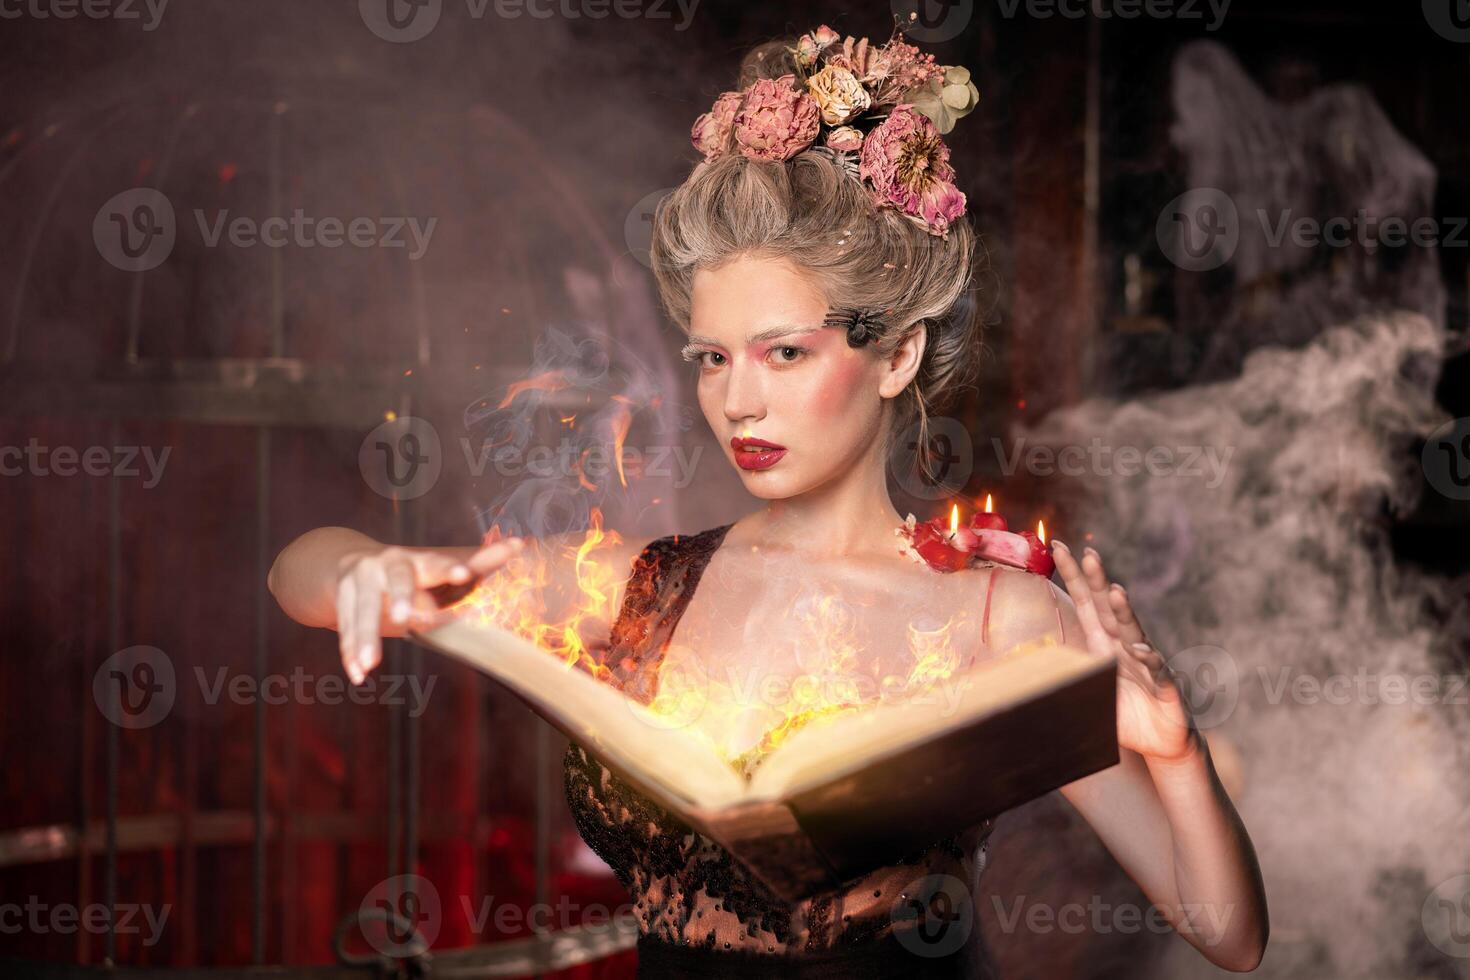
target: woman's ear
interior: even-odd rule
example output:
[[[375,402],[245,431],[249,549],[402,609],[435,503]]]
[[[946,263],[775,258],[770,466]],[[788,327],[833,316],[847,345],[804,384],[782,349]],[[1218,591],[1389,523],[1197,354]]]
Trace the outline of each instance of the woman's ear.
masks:
[[[879,392],[881,397],[892,398],[901,393],[915,377],[922,362],[927,337],[925,323],[920,321],[915,324],[896,350],[886,359],[884,372],[880,380]]]

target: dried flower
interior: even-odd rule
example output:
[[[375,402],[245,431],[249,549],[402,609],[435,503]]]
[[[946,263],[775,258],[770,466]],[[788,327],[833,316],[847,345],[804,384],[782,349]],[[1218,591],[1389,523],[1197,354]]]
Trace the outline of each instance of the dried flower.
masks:
[[[697,118],[691,130],[691,139],[695,148],[703,154],[706,160],[714,159],[723,154],[727,148],[735,117],[742,101],[742,94],[734,91],[727,91],[718,97],[710,110]]]
[[[813,144],[820,130],[821,116],[817,103],[806,92],[794,87],[795,75],[787,74],[775,79],[759,79],[750,86],[734,120],[734,137],[746,157],[757,160],[784,161]]]
[[[832,149],[847,152],[855,152],[861,149],[864,139],[862,132],[853,126],[840,126],[829,131],[826,137],[825,145]]]
[[[807,80],[808,91],[818,104],[824,122],[831,127],[845,125],[871,106],[871,98],[857,77],[849,70],[838,65],[829,64]]]
[[[945,66],[942,76],[936,76],[923,85],[911,90],[905,94],[904,100],[914,105],[917,110],[933,121],[941,134],[948,134],[959,119],[970,113],[978,102],[979,94],[967,68],[956,66]]]
[[[825,50],[840,39],[838,33],[826,25],[822,25],[815,30],[802,35],[798,42],[795,52],[796,62],[805,69],[813,66]]]
[[[886,120],[865,138],[859,164],[859,173],[870,182],[876,205],[895,207],[902,213],[923,223],[932,234],[947,236],[949,224],[963,214],[967,198],[953,185],[954,172],[948,161],[950,152],[931,121],[907,103],[895,107]]]

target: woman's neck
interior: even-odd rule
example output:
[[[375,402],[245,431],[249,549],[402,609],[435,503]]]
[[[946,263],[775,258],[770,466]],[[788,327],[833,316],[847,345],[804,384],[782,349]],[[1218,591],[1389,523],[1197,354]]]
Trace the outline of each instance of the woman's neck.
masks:
[[[892,552],[895,548],[894,529],[904,520],[893,505],[887,490],[885,456],[880,441],[874,441],[862,457],[841,476],[798,496],[768,501],[766,507],[747,518],[751,541],[780,545],[791,550],[809,550],[827,557]]]

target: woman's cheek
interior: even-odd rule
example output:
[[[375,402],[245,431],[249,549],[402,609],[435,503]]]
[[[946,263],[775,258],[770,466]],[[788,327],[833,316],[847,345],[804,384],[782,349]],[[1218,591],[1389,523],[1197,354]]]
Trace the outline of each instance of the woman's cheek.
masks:
[[[857,358],[839,358],[820,378],[810,390],[808,409],[814,414],[826,420],[851,415],[850,406],[859,389],[864,371],[864,366]]]

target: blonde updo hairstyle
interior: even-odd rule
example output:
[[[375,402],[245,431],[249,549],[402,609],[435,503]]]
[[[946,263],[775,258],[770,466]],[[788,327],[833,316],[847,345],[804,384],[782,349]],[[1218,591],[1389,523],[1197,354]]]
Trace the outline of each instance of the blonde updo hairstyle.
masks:
[[[650,256],[661,299],[671,318],[688,333],[693,275],[743,255],[784,258],[819,284],[832,306],[877,310],[885,323],[868,343],[876,357],[889,357],[920,323],[927,333],[919,372],[899,397],[885,438],[888,442],[917,420],[919,447],[929,446],[929,415],[944,409],[977,374],[982,330],[972,287],[977,241],[967,215],[951,223],[947,238],[939,238],[891,208],[875,209],[865,184],[847,171],[832,150],[816,145],[784,161],[755,161],[734,150],[698,164],[684,182],[660,202],[654,215]],[[791,41],[775,40],[752,49],[741,64],[740,90],[757,80],[796,72]],[[930,462],[922,451],[919,463],[929,472]]]

